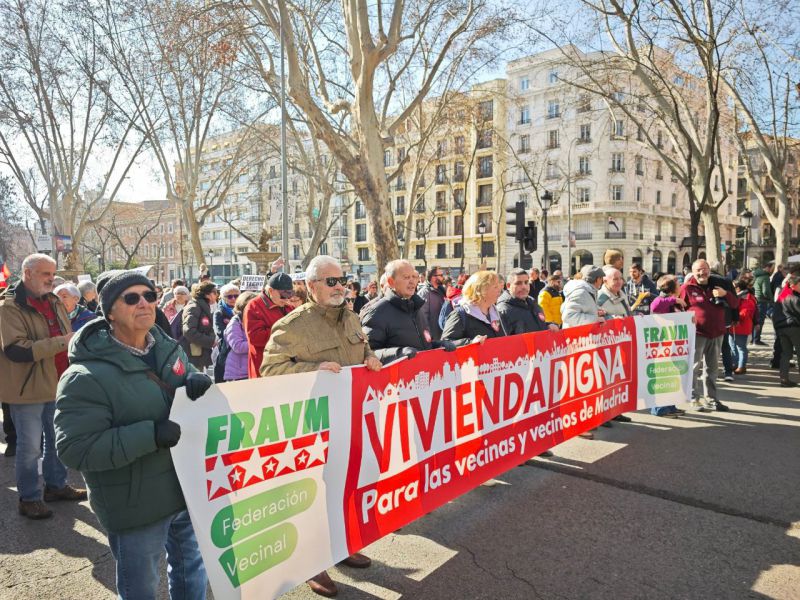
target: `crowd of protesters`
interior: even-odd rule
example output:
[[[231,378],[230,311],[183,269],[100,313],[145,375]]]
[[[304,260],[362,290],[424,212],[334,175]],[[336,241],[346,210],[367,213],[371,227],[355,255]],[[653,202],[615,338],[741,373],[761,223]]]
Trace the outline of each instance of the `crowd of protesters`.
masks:
[[[646,274],[640,263],[630,264],[626,280],[621,252],[608,250],[601,266],[585,265],[568,280],[558,271],[513,269],[504,277],[492,271],[452,274],[435,265],[422,274],[407,260],[391,261],[378,281],[368,281],[363,292],[333,257],[315,256],[304,274],[283,274],[278,260],[259,291],[243,291],[238,279],[219,286],[206,273],[194,284],[176,278],[166,290],[137,271],[107,271],[95,283],[58,281],[54,259],[38,253],[25,258],[17,285],[0,290],[0,365],[6,378],[0,389],[7,457],[14,457],[20,516],[41,520],[52,516],[51,502],[87,500],[87,491],[67,484],[68,467],[82,473],[92,508],[106,532],[117,567],[117,588],[120,598],[155,598],[160,560],[165,548],[171,597],[205,598],[206,574],[169,451],[181,438],[180,427],[168,419],[175,390],[182,386],[191,400],[201,397],[213,383],[320,370],[339,372],[343,366],[362,365],[376,371],[388,363],[434,349],[452,351],[460,346],[520,333],[553,331],[624,317],[685,311],[693,313],[696,331],[691,411],[729,410],[719,397],[718,378],[730,381],[747,374],[748,345],[765,345],[761,338],[765,320],[771,317],[776,334],[771,367],[779,369],[781,387],[798,385],[790,376],[791,358],[800,358],[800,270],[771,264],[726,278],[702,258],[681,274]],[[324,571],[308,581],[314,591],[327,597],[337,594],[336,585]],[[342,562],[353,568],[368,568],[371,559],[357,552]],[[686,412],[673,406],[652,409],[655,416],[675,419]],[[612,420],[628,422],[631,418],[620,414]]]

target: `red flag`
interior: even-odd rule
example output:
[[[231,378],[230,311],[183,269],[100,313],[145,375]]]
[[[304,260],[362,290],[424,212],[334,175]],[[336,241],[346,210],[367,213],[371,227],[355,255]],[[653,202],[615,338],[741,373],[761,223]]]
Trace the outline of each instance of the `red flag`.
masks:
[[[11,274],[6,264],[4,263],[0,263],[0,289],[8,286],[7,282],[10,278]]]

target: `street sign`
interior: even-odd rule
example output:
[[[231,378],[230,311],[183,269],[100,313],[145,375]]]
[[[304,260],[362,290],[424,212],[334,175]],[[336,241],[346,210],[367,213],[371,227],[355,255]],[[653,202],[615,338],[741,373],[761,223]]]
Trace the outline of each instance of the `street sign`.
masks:
[[[38,234],[36,238],[36,247],[38,252],[52,252],[53,246],[52,237],[48,234]]]

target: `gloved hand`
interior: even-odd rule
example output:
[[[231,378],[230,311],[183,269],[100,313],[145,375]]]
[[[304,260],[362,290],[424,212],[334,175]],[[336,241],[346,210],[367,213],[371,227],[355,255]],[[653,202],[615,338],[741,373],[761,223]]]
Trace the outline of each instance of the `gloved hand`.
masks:
[[[417,349],[410,347],[402,347],[398,352],[398,358],[405,357],[409,359],[413,359],[417,354]]]
[[[210,377],[209,377],[203,373],[193,372],[187,375],[185,382],[186,393],[189,398],[193,401],[200,397],[209,389],[213,382]]]
[[[170,448],[175,446],[178,442],[181,436],[181,429],[179,425],[171,420],[166,419],[154,423],[154,435],[156,446],[159,448]]]
[[[432,341],[432,348],[437,349],[441,348],[447,352],[451,352],[456,350],[457,346],[453,342],[449,340],[442,340],[438,341]]]

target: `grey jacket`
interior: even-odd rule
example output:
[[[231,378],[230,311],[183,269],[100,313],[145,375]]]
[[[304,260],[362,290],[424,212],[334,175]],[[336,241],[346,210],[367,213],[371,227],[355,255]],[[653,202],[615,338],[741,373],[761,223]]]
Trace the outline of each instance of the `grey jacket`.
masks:
[[[603,285],[599,291],[597,297],[597,301],[598,307],[606,312],[606,319],[625,317],[632,315],[626,295],[621,291],[619,295],[615,295]]]
[[[597,289],[584,280],[570,280],[564,287],[565,300],[561,306],[562,328],[566,328],[598,322],[600,318],[597,313],[598,309],[597,300]]]

